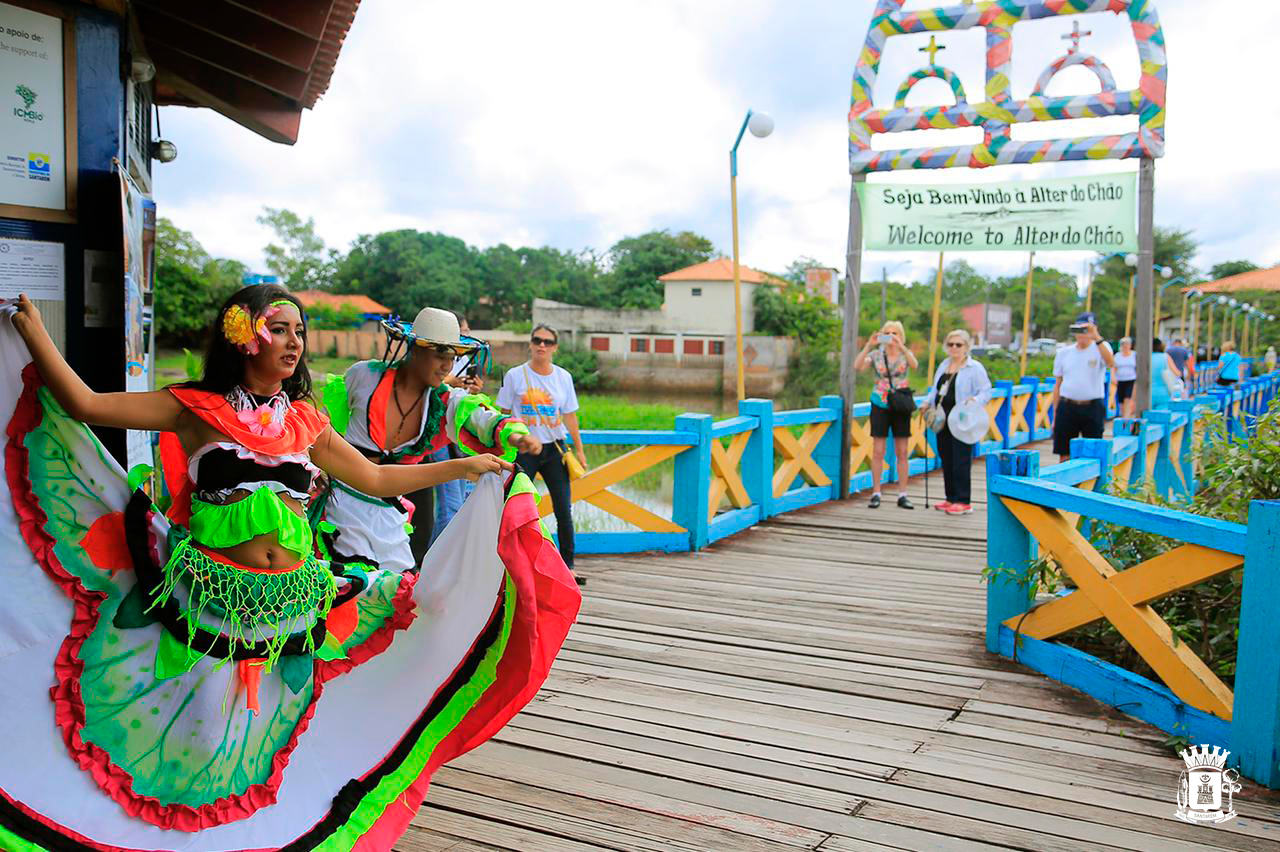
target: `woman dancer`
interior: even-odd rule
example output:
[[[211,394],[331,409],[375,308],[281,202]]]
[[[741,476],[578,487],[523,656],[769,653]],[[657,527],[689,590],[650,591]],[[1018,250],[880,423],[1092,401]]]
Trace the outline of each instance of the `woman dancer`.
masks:
[[[201,381],[154,393],[91,392],[58,354],[34,306],[23,296],[11,321],[0,319],[0,412],[8,417],[0,505],[14,506],[0,521],[8,590],[0,599],[0,716],[9,746],[0,767],[0,849],[233,850],[249,849],[390,848],[421,803],[432,770],[486,739],[534,696],[576,613],[580,594],[539,526],[530,483],[518,474],[504,485],[496,475],[510,466],[491,454],[424,466],[375,466],[341,439],[307,401],[306,328],[298,302],[280,288],[256,285],[236,293],[217,313]],[[429,575],[317,561],[303,510],[318,467],[369,494],[393,495],[460,476],[485,475],[455,523],[467,529],[442,547]],[[176,487],[171,525],[103,450],[84,423],[176,432],[190,464],[167,477]]]

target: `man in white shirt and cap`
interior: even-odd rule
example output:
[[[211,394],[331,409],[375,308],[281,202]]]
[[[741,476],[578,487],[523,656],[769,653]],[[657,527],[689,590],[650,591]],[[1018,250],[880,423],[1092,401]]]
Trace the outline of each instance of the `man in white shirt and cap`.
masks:
[[[1115,367],[1113,351],[1098,332],[1095,313],[1087,312],[1079,315],[1070,329],[1075,337],[1074,345],[1061,347],[1055,353],[1053,373],[1056,379],[1052,400],[1054,416],[1053,449],[1063,462],[1070,458],[1070,441],[1077,437],[1102,438],[1106,416],[1105,394],[1107,370]]]

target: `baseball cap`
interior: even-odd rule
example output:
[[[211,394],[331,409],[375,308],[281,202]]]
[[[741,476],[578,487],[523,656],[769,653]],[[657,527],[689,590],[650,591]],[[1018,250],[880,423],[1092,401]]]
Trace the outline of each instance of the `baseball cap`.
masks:
[[[1092,312],[1083,312],[1077,316],[1076,323],[1096,324],[1096,315]]]

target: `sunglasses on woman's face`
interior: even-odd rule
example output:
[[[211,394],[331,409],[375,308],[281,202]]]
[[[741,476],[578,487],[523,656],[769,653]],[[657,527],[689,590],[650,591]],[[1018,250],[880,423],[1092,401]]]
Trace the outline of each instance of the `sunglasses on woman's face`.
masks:
[[[949,341],[945,344],[947,348],[962,348],[966,345],[961,341]]]
[[[557,345],[557,340],[545,338],[535,336],[530,339],[533,346],[545,346],[549,347]]]

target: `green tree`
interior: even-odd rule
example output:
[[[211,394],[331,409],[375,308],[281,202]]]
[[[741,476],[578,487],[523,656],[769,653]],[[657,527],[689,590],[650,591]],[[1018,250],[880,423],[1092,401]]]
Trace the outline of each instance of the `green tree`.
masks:
[[[348,254],[336,265],[334,289],[339,292],[362,293],[385,305],[401,317],[413,317],[422,307],[431,306],[451,310],[469,318],[489,303],[484,256],[460,239],[442,234],[405,229],[358,237]]]
[[[821,394],[838,392],[840,342],[842,325],[840,309],[806,290],[803,283],[803,271],[817,264],[805,257],[790,266],[786,277],[792,279],[783,287],[756,287],[754,293],[755,325],[757,333],[789,337],[796,341],[788,365],[788,381],[782,397],[783,404],[790,407],[813,404]]]
[[[309,217],[304,221],[292,210],[264,207],[264,213],[257,218],[258,222],[271,228],[278,241],[267,245],[264,249],[267,267],[281,278],[282,283],[291,290],[327,289],[332,285],[334,267],[339,253],[332,251],[327,252],[324,242],[315,232],[314,219]]]
[[[611,307],[659,309],[663,302],[663,288],[657,277],[664,274],[711,259],[715,253],[714,245],[706,238],[689,231],[673,234],[664,229],[621,239],[610,248],[607,258]]]
[[[169,220],[162,217],[157,222],[155,253],[155,317],[157,338],[165,346],[200,347],[203,336],[223,301],[240,286],[245,267],[240,262],[212,258],[191,233],[178,228]]]
[[[1101,255],[1095,271],[1093,286],[1092,309],[1097,316],[1100,333],[1111,339],[1118,339],[1124,332],[1133,268],[1125,264],[1123,255]],[[1198,246],[1189,231],[1174,228],[1156,227],[1154,231],[1154,266],[1158,269],[1169,265],[1174,276],[1180,276],[1187,281],[1197,280],[1197,274],[1191,262]],[[1136,323],[1137,305],[1132,309],[1131,330]],[[1156,274],[1156,286],[1165,279]],[[1169,291],[1166,291],[1164,303],[1169,304]]]
[[[1215,264],[1210,270],[1208,275],[1209,281],[1214,281],[1231,276],[1258,269],[1260,267],[1248,260],[1234,260]]]

